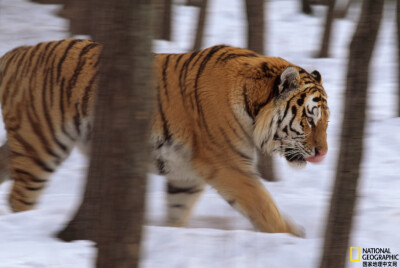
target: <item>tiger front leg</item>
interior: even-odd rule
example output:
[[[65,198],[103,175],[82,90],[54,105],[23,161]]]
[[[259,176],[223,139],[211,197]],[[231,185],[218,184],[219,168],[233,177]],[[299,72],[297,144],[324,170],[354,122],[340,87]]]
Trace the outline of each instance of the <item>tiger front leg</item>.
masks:
[[[246,172],[230,168],[226,168],[218,170],[217,174],[208,181],[230,205],[250,220],[256,229],[262,232],[277,233],[288,233],[300,237],[304,237],[304,229],[283,216],[272,198],[268,192],[256,176],[248,174]]]

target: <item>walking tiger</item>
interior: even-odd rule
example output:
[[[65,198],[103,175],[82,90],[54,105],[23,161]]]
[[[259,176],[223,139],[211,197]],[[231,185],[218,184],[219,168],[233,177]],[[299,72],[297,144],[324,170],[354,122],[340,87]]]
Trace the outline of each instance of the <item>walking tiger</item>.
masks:
[[[329,115],[327,97],[318,71],[309,72],[280,58],[262,56],[249,50],[223,45],[218,45],[203,50],[181,54],[157,54],[154,58],[154,74],[156,81],[156,93],[154,114],[151,120],[152,171],[165,176],[167,181],[167,221],[170,226],[181,226],[185,224],[193,206],[207,184],[211,185],[230,205],[248,218],[260,232],[284,232],[302,236],[302,229],[281,214],[272,198],[258,178],[254,163],[256,147],[266,154],[279,153],[294,167],[303,167],[308,162],[321,162],[328,150],[326,133]],[[9,201],[13,211],[25,211],[34,207],[50,176],[67,157],[76,145],[85,153],[89,153],[97,86],[99,57],[102,45],[88,40],[69,39],[16,48],[0,58],[0,98],[7,139],[0,151],[0,174],[4,177],[8,172],[13,180]]]

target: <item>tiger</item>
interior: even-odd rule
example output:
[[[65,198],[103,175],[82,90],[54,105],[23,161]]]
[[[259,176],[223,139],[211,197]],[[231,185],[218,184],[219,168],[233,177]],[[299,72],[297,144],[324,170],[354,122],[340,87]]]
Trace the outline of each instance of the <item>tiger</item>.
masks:
[[[170,226],[185,226],[195,204],[207,184],[214,188],[227,203],[246,217],[258,231],[273,233],[287,233],[297,236],[304,236],[304,229],[282,214],[259,178],[255,164],[257,148],[265,154],[278,154],[284,157],[290,165],[300,169],[308,163],[321,163],[328,151],[327,132],[329,113],[327,95],[322,85],[321,74],[317,71],[309,72],[279,57],[267,57],[249,50],[225,45],[216,45],[202,50],[178,54],[154,54],[153,63],[155,97],[153,114],[150,120],[150,133],[148,141],[151,148],[149,171],[166,177],[166,224]],[[68,39],[57,41],[43,42],[36,45],[19,47],[5,54],[0,60],[0,99],[7,140],[0,150],[6,161],[0,164],[0,174],[9,174],[13,181],[9,201],[12,211],[17,212],[33,209],[51,175],[68,156],[74,147],[79,148],[85,155],[89,156],[97,88],[99,63],[102,45],[90,40]]]

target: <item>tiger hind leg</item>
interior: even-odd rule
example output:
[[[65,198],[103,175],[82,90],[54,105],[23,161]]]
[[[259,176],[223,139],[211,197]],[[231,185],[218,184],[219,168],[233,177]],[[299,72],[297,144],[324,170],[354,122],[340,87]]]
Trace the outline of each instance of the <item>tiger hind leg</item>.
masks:
[[[26,141],[23,143],[9,139],[10,161],[10,173],[13,183],[9,198],[9,203],[12,211],[19,212],[33,209],[35,206],[50,176],[67,157],[71,150],[72,146],[66,147],[60,156],[54,155],[39,154],[37,149],[30,145]]]
[[[168,179],[167,188],[167,225],[172,226],[180,227],[185,225],[187,221],[196,202],[200,196],[204,189],[205,183],[199,179],[187,180],[174,180]]]

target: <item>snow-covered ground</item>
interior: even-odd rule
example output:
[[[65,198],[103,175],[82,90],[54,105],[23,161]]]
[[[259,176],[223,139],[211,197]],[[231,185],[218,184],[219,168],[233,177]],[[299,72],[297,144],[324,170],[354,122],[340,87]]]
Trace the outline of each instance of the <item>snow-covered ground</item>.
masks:
[[[150,175],[149,182],[147,212],[141,267],[145,268],[172,267],[186,268],[235,267],[318,267],[338,152],[347,59],[347,48],[357,21],[358,9],[353,7],[347,19],[335,21],[332,39],[332,58],[318,59],[312,57],[318,49],[323,29],[325,7],[318,7],[314,17],[299,14],[299,0],[271,0],[266,4],[267,16],[267,55],[282,57],[309,70],[317,69],[321,72],[328,95],[331,114],[328,136],[330,149],[328,156],[322,165],[309,165],[301,171],[290,169],[284,159],[275,158],[279,182],[265,183],[282,211],[305,228],[307,235],[305,239],[297,238],[284,234],[267,234],[255,232],[248,222],[221,199],[213,189],[208,189],[197,205],[187,228],[172,228],[163,226],[164,210],[164,182],[162,177]],[[396,64],[394,7],[386,5],[384,19],[371,67],[368,116],[366,129],[365,148],[351,246],[390,248],[392,253],[400,254],[400,174],[400,118],[395,118],[396,104]],[[74,152],[54,175],[36,210],[28,212],[13,214],[8,211],[7,196],[11,182],[4,183],[0,188],[0,268],[41,267],[85,268],[93,266],[96,250],[91,241],[64,243],[51,236],[66,224],[80,201],[87,162],[78,152]],[[66,31],[67,22],[53,15],[59,6],[39,5],[23,0],[1,0],[0,5],[0,55],[16,46],[69,37]],[[222,43],[245,47],[245,17],[243,11],[243,0],[213,0],[210,5],[206,35],[205,46]],[[174,8],[174,31],[173,42],[155,41],[155,52],[180,52],[190,49],[197,10],[191,7],[179,5]],[[362,267],[362,262],[347,262],[349,267]],[[5,133],[1,125],[0,141],[4,141]]]

